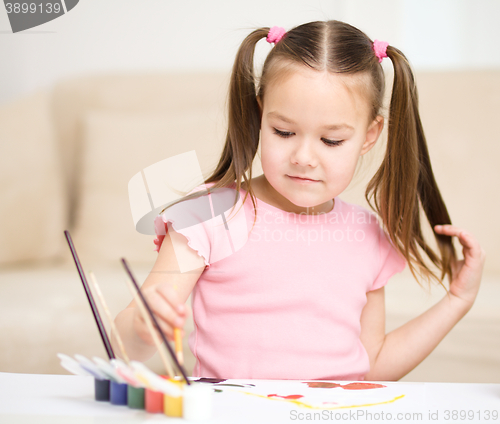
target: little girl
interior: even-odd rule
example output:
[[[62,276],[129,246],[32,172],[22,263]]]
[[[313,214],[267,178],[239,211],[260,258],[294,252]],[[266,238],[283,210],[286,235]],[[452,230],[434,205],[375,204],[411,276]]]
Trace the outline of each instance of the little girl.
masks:
[[[142,287],[168,338],[173,340],[173,328],[183,327],[188,311],[184,303],[192,292],[192,311],[195,328],[188,341],[196,360],[193,376],[221,378],[363,380],[398,380],[419,365],[472,306],[479,288],[486,253],[470,233],[453,226],[435,181],[417,106],[417,93],[411,68],[402,52],[386,43],[370,39],[358,29],[338,21],[304,23],[287,32],[279,27],[257,29],[245,38],[236,56],[230,83],[227,139],[220,161],[212,175],[176,206],[205,197],[214,208],[217,190],[234,190],[234,207],[212,219],[181,226],[182,215],[169,214],[170,206],[156,219],[158,259]],[[443,299],[423,314],[385,335],[384,287],[391,276],[403,270],[407,263],[415,278],[435,279],[442,285],[448,275],[449,289]],[[381,113],[384,90],[384,76],[381,61],[389,57],[395,70],[388,120],[388,145],[383,162],[366,189],[366,199],[376,214],[338,197],[351,183],[359,157],[370,151],[379,138],[385,121]],[[131,358],[145,360],[155,353],[154,345],[134,301],[115,318]],[[263,38],[274,45],[265,61],[260,79],[254,78],[253,59],[256,43]],[[435,253],[423,238],[419,215],[421,207],[434,231],[439,251]],[[260,141],[263,175],[252,179],[251,167]],[[463,248],[464,260],[457,260],[451,237],[457,237]],[[441,273],[437,276],[424,261],[426,256]]]

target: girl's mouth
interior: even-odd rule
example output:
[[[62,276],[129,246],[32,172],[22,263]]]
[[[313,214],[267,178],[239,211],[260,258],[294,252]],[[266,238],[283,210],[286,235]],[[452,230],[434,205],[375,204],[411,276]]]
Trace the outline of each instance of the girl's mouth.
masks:
[[[291,180],[301,184],[310,184],[320,182],[319,180],[315,180],[293,176],[287,175]]]

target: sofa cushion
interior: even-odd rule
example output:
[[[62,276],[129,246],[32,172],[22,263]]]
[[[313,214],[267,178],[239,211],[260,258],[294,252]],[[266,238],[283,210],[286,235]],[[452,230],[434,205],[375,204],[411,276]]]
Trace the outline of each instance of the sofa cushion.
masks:
[[[2,149],[0,156],[0,195],[1,199],[0,216],[0,264],[24,261],[43,260],[59,258],[64,247],[64,236],[65,220],[67,211],[62,189],[62,177],[52,124],[50,105],[50,92],[41,90],[0,107],[0,137]]]

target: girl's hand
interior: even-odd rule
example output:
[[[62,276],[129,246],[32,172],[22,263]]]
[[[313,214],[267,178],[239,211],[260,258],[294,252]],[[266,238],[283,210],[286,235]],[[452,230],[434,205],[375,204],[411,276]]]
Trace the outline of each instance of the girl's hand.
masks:
[[[143,294],[152,310],[159,325],[166,337],[170,341],[174,341],[174,328],[180,328],[182,337],[185,331],[181,329],[184,325],[188,310],[188,306],[180,302],[178,294],[169,284],[157,284],[143,289]],[[138,336],[148,345],[155,345],[154,340],[142,315],[138,306],[136,304],[133,322],[133,327]],[[151,322],[156,332],[156,326]],[[157,335],[161,343],[161,336]]]
[[[485,253],[474,236],[468,232],[455,226],[446,224],[448,225],[436,225],[434,228],[436,233],[451,236],[457,236],[463,248],[463,253],[464,259],[455,262],[451,264],[452,272],[452,279],[450,283],[449,293],[463,300],[470,308],[473,304],[478,292],[485,260]]]

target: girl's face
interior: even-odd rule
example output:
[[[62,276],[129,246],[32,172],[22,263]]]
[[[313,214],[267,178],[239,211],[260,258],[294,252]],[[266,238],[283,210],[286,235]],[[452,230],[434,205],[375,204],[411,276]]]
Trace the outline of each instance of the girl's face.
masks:
[[[373,147],[383,128],[383,118],[379,115],[373,122],[370,116],[371,108],[367,96],[363,95],[362,87],[368,86],[364,76],[356,77],[315,71],[305,68],[300,68],[288,77],[267,87],[263,103],[258,99],[261,110],[261,156],[265,189],[273,198],[281,209],[297,213],[312,213],[329,212],[333,206],[332,199],[344,191],[352,179],[359,157],[367,152]],[[313,211],[307,209],[314,207]]]

